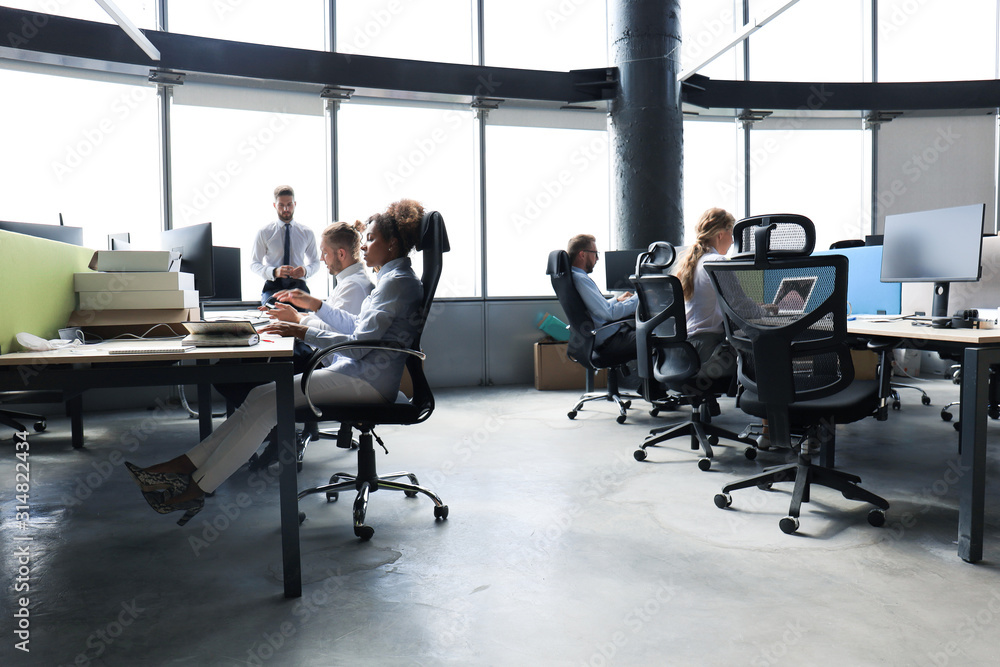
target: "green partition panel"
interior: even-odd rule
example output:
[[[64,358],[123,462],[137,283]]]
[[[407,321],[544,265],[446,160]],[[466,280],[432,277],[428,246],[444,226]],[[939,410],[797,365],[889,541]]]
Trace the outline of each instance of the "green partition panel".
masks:
[[[94,253],[92,249],[0,230],[0,353],[21,351],[15,339],[16,333],[27,332],[47,339],[58,338],[58,329],[65,327],[71,313],[76,308],[76,296],[74,290],[74,273],[89,271],[88,265]]]

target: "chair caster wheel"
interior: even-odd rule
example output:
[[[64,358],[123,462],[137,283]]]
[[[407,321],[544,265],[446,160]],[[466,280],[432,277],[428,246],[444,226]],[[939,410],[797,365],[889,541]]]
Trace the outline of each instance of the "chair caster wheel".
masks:
[[[654,418],[658,417],[659,413],[659,409],[654,408],[649,411],[649,415]]]
[[[577,413],[575,410],[567,413],[567,417],[571,420],[575,419],[576,415],[577,417]]]
[[[449,509],[447,505],[440,506],[434,506],[434,513],[435,519],[439,519],[443,520],[447,519],[449,513]]]
[[[956,422],[953,424],[955,431],[960,432],[961,428],[961,426],[960,422]]]
[[[418,493],[413,491],[404,491],[404,496],[408,498],[416,498],[418,495]]]
[[[766,482],[761,482],[756,485],[758,489],[765,491],[770,491],[772,487],[772,483],[768,481],[764,481]]]
[[[328,503],[337,501],[339,498],[339,492],[326,492],[326,498]]]
[[[711,459],[707,458],[708,457],[703,457],[698,460],[698,465],[699,469],[703,471],[708,471],[711,467]]]
[[[647,459],[647,452],[643,449],[637,449],[633,455],[635,460],[641,462]]]
[[[757,449],[751,446],[745,449],[744,452],[746,459],[752,461],[756,459],[757,455]]]
[[[715,495],[714,500],[715,503],[718,508],[723,509],[730,507],[732,502],[732,498],[730,494],[726,493],[720,493]]]
[[[298,520],[300,525],[305,522],[306,516],[305,512],[300,511],[298,514]]]
[[[896,400],[898,401],[893,401],[892,405],[892,409],[898,411],[902,408],[901,407],[900,401]]]
[[[629,400],[622,402],[622,407],[627,410],[627,409],[631,408],[632,402]]]
[[[46,430],[47,424],[45,420],[41,420],[34,423],[33,427],[36,432],[42,432]]]
[[[355,535],[362,541],[369,541],[373,536],[375,531],[372,527],[365,525],[361,525],[354,528]]]
[[[799,526],[798,518],[789,516],[784,518],[779,521],[779,528],[786,534],[792,534],[796,532]]]
[[[616,418],[616,422],[619,424],[624,424],[627,418],[626,415],[620,415]]]
[[[710,435],[709,437],[708,435],[708,441],[711,446],[716,446],[719,444],[719,440],[718,436],[714,435]]]
[[[928,406],[931,404],[931,400],[929,396],[925,395],[921,397],[921,401],[923,405]]]
[[[880,527],[884,525],[886,520],[884,511],[879,509],[873,509],[868,513],[867,518],[869,524],[874,527]]]
[[[946,422],[951,421],[953,417],[952,414],[942,409],[941,414],[941,419]]]

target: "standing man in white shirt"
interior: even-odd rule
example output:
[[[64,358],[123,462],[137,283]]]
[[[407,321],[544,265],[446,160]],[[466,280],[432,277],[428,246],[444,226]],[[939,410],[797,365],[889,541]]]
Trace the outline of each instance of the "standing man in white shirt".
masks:
[[[253,248],[251,270],[265,280],[261,296],[261,303],[267,302],[276,291],[296,289],[309,293],[305,280],[315,274],[321,265],[318,255],[314,233],[310,228],[293,220],[296,203],[293,187],[287,185],[281,185],[274,189],[274,206],[279,219],[259,229]]]
[[[608,323],[634,315],[637,305],[637,297],[629,291],[618,297],[605,298],[597,285],[590,276],[599,259],[595,236],[587,234],[579,234],[570,239],[567,250],[572,266],[572,276],[574,284],[594,322],[595,327],[599,328]],[[633,317],[612,327],[608,327],[596,333],[594,342],[595,346],[612,365],[620,365],[637,359],[635,321]]]

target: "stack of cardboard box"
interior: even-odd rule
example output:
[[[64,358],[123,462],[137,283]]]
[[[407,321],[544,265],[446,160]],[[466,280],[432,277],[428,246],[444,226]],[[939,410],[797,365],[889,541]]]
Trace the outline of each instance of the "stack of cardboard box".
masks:
[[[177,323],[199,319],[199,294],[194,288],[194,275],[179,271],[179,253],[168,251],[127,251],[97,251],[90,265],[92,271],[74,274],[74,288],[78,296],[78,308],[70,315],[69,326],[76,326],[105,338],[124,333],[159,336],[182,335],[186,332]],[[154,326],[160,324],[167,326],[151,331]]]

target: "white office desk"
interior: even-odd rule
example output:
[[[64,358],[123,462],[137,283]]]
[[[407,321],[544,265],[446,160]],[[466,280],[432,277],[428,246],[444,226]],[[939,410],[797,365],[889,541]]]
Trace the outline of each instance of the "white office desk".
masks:
[[[848,333],[880,340],[899,339],[903,347],[955,353],[961,359],[962,371],[960,418],[961,466],[962,473],[959,483],[959,510],[958,555],[966,561],[977,562],[982,559],[985,499],[986,455],[986,440],[989,368],[1000,363],[1000,328],[991,330],[936,328],[915,325],[909,320],[882,322],[866,320],[853,320],[848,322]]]
[[[301,597],[301,576],[294,421],[293,376],[293,338],[280,338],[248,347],[198,348],[184,352],[152,352],[145,354],[110,355],[101,347],[66,348],[56,351],[15,353],[0,355],[0,391],[14,390],[57,389],[72,391],[100,388],[197,384],[200,421],[202,438],[211,432],[210,386],[214,383],[237,382],[276,382],[279,442],[283,445],[278,460],[291,463],[282,466],[279,476],[279,490],[285,597]],[[134,347],[135,341],[122,341],[111,343]],[[239,360],[247,363],[210,363],[222,360]],[[194,359],[194,364],[171,363]]]

